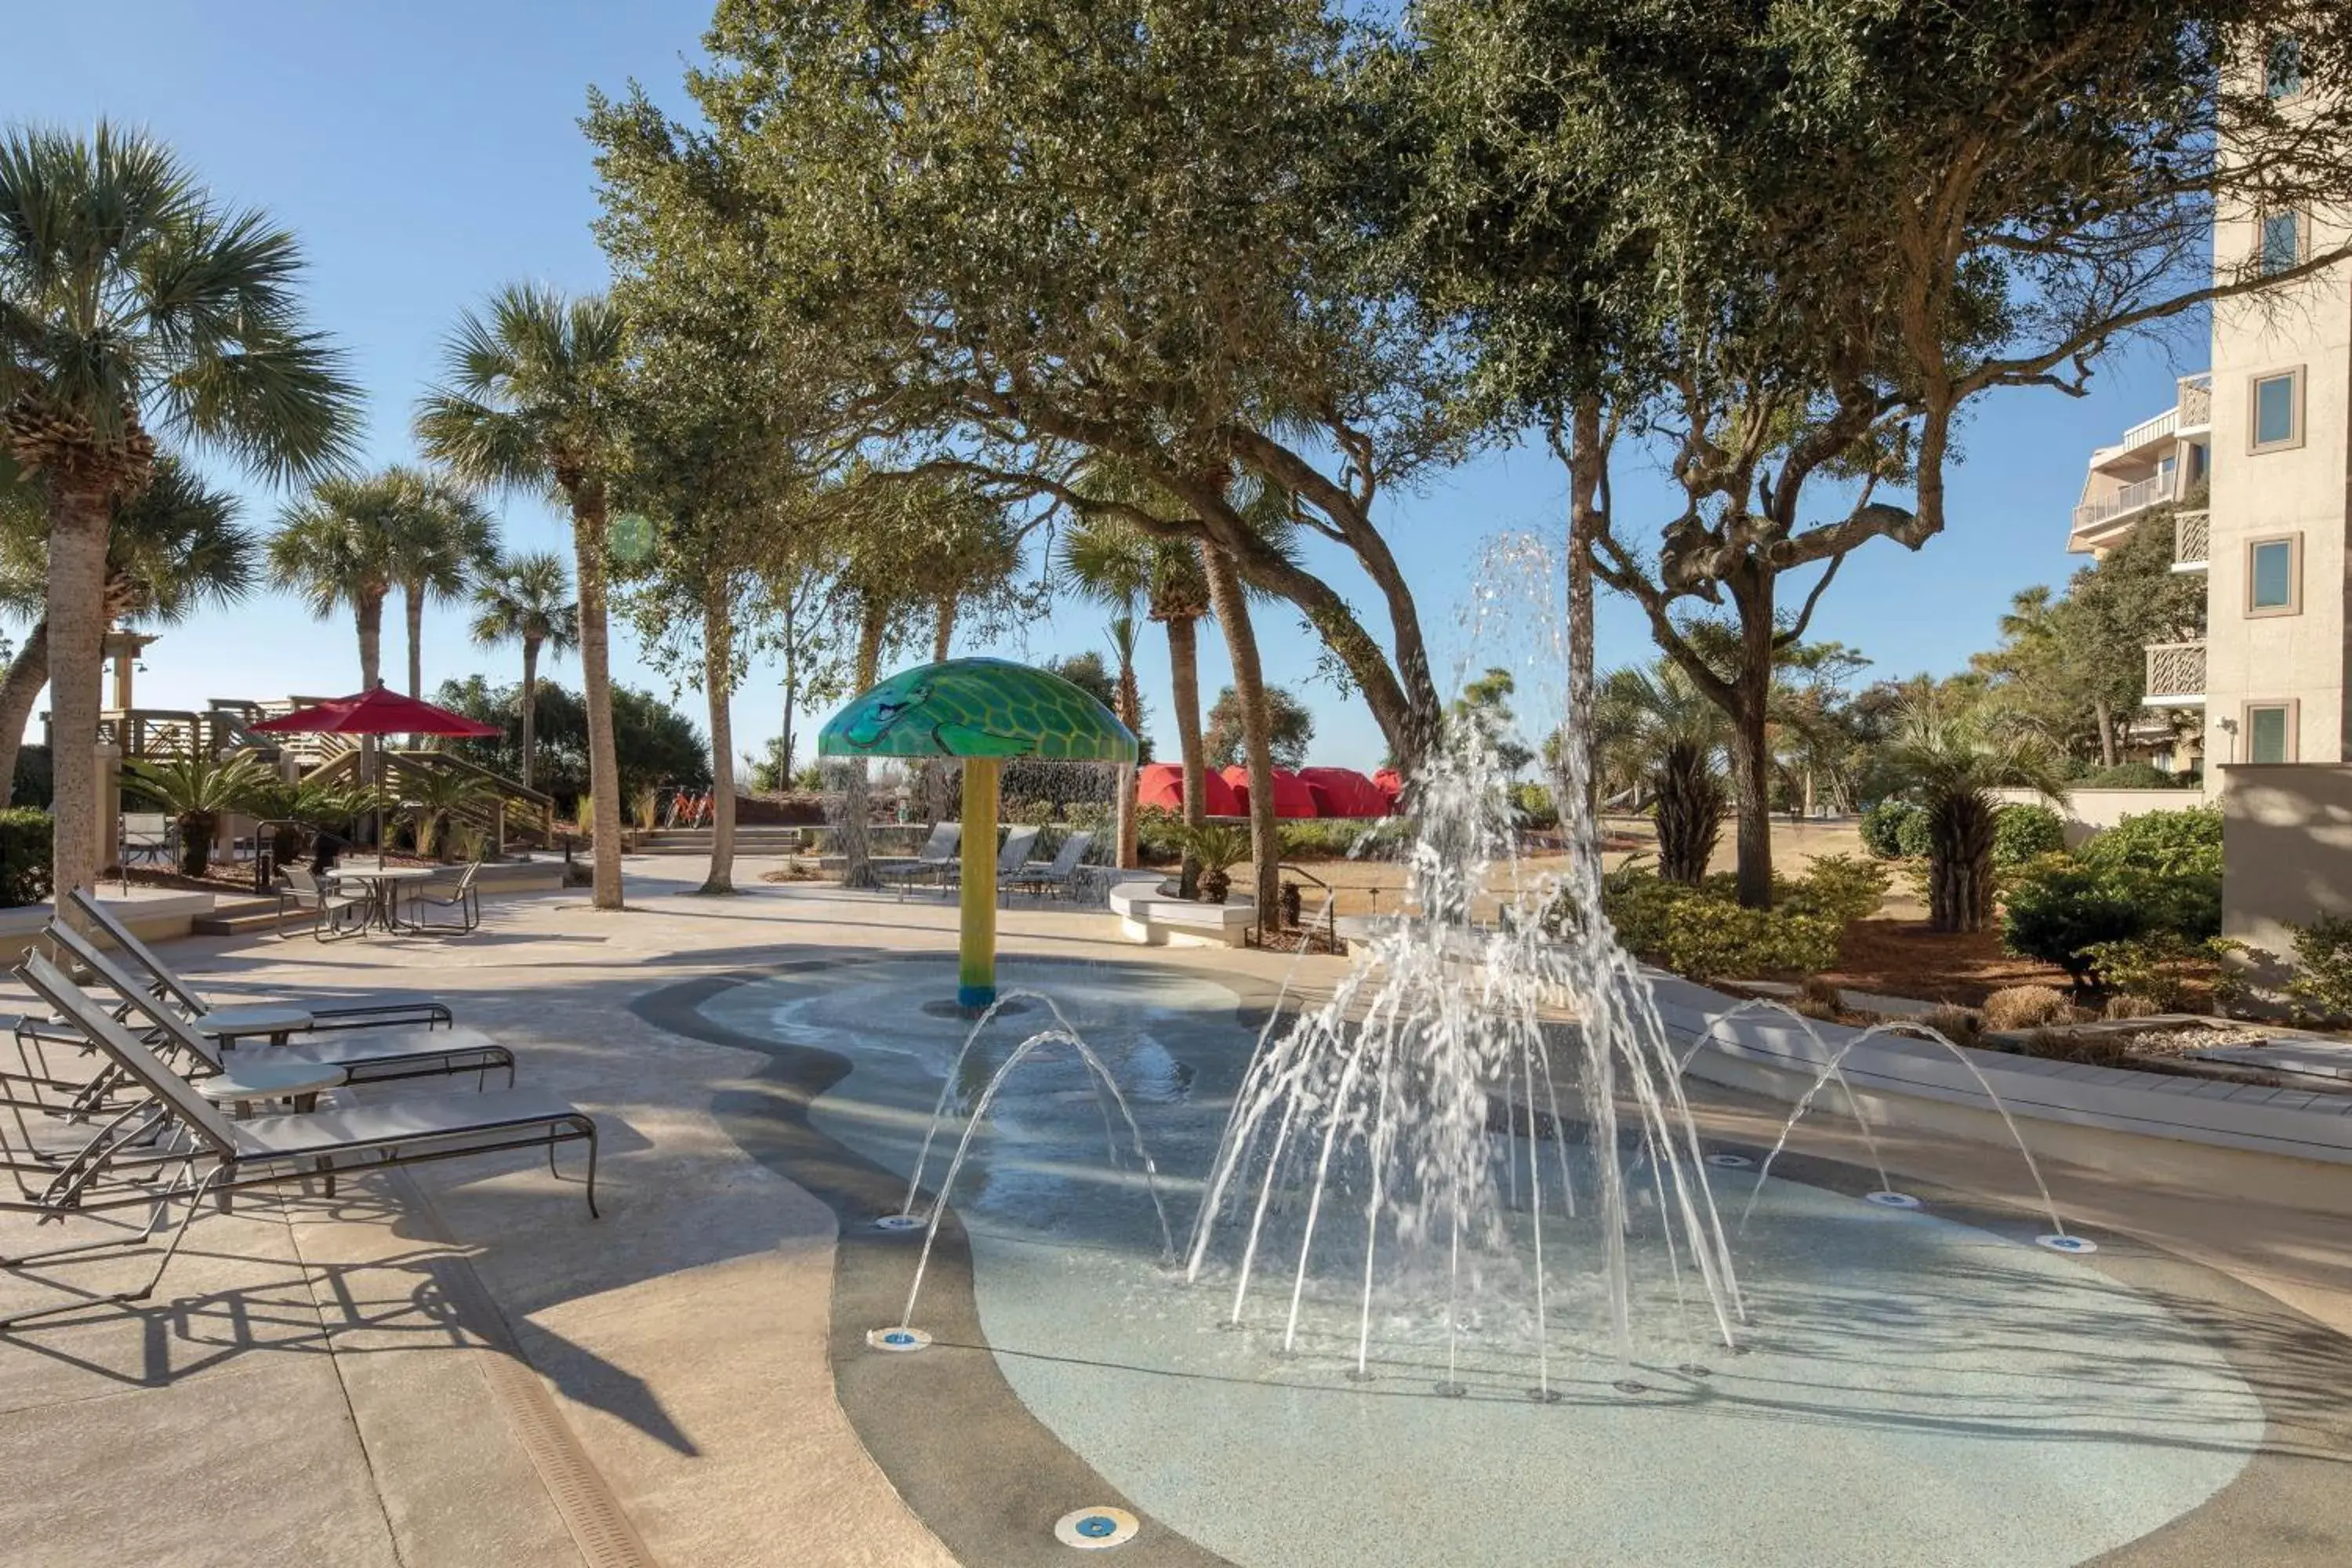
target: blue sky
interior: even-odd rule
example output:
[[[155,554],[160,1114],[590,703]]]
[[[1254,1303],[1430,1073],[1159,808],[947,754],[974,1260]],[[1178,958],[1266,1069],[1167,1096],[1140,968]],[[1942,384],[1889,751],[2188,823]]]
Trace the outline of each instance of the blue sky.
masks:
[[[588,148],[576,125],[591,84],[616,89],[634,76],[671,105],[710,7],[707,1],[423,0],[395,7],[218,0],[111,0],[104,5],[16,5],[6,23],[13,68],[0,117],[86,126],[100,116],[142,126],[173,144],[226,201],[260,205],[302,237],[312,267],[308,293],[317,322],[346,344],[369,398],[369,462],[409,459],[408,413],[456,314],[506,281],[527,278],[577,290],[603,286],[606,268],[588,229],[596,212]],[[2018,587],[2062,579],[2076,564],[2063,543],[2089,449],[2170,403],[2176,366],[2161,351],[2142,348],[2105,365],[2087,399],[2037,390],[1999,395],[1980,404],[1949,487],[1949,528],[1916,556],[1882,540],[1855,554],[1824,600],[1813,634],[1858,647],[1885,676],[1955,669],[1992,639],[1994,622]],[[1388,499],[1381,520],[1415,590],[1441,670],[1454,665],[1448,629],[1470,589],[1481,537],[1512,530],[1559,534],[1565,490],[1557,467],[1537,448],[1495,453]],[[201,706],[207,698],[340,693],[358,686],[356,642],[346,620],[315,624],[295,601],[273,594],[173,629],[147,654],[141,706]],[[1318,714],[1318,762],[1369,767],[1383,747],[1361,703],[1312,682],[1317,648],[1292,615],[1270,608],[1258,621],[1269,678],[1297,689]],[[519,678],[519,653],[473,648],[457,611],[429,612],[425,649],[426,684],[486,668],[508,682]],[[1106,646],[1100,611],[1072,602],[999,651],[1033,658]],[[778,729],[776,672],[756,666],[733,700],[738,751],[756,749]],[[509,546],[568,549],[568,530],[543,502],[520,498],[500,503]],[[1598,633],[1602,668],[1648,658],[1647,634],[1630,605],[1604,603]],[[1621,517],[1666,516],[1669,499],[1656,474],[1630,468],[1617,481]],[[626,628],[616,627],[616,675],[667,694],[670,683],[644,667]],[[1165,649],[1147,637],[1139,674],[1151,706],[1166,710]],[[1228,679],[1221,640],[1202,637],[1204,700]],[[268,525],[285,497],[241,481],[251,522]],[[1374,604],[1369,584],[1328,559],[1331,577],[1360,608]],[[386,670],[404,668],[404,654],[388,627]],[[576,685],[577,665],[567,659],[551,673]],[[1155,724],[1163,754],[1174,746],[1163,718]]]

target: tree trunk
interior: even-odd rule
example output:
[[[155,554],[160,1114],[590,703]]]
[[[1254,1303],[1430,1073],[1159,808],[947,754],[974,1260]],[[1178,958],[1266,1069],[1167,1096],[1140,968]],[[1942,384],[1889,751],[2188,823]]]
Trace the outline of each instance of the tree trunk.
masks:
[[[572,492],[583,678],[588,733],[593,842],[593,908],[616,911],[625,905],[621,862],[622,805],[613,711],[606,597],[608,505],[601,479],[583,480]]]
[[[844,859],[843,886],[846,888],[872,888],[877,883],[870,864],[868,760],[860,755],[848,760],[839,834]],[[878,664],[887,627],[885,605],[870,598],[863,608],[853,679],[859,694],[871,689],[878,680]]]
[[[1271,935],[1277,927],[1280,843],[1275,806],[1270,722],[1258,650],[1237,570],[1229,555],[1204,544],[1202,553],[1214,614],[1224,632],[1243,718],[1244,759],[1250,782],[1249,805],[1257,924],[1261,938]]]
[[[362,677],[362,690],[372,690],[383,685],[381,673],[383,593],[377,591],[362,595],[354,606],[356,627]]]
[[[1118,792],[1115,805],[1116,867],[1122,869],[1132,868],[1139,864],[1138,819],[1134,767],[1120,768],[1116,785]],[[1141,701],[1132,661],[1122,655],[1117,691],[1120,721],[1139,738]],[[1132,648],[1133,639],[1129,636],[1122,644],[1122,648]]]
[[[927,759],[921,763],[912,783],[918,793],[926,825],[946,821],[954,812],[954,765],[943,759]],[[942,663],[948,659],[959,605],[951,595],[939,603],[932,650],[932,663]]]
[[[1695,887],[1704,879],[1718,838],[1725,801],[1710,759],[1703,748],[1679,742],[1668,748],[1654,782],[1657,796],[1654,817],[1659,859],[1658,874],[1664,880]]]
[[[1737,886],[1738,901],[1748,908],[1769,909],[1773,900],[1769,775],[1771,761],[1767,727],[1775,655],[1772,582],[1768,575],[1729,582],[1739,616],[1739,665],[1732,682],[1735,705],[1731,714],[1732,784],[1737,811]]]
[[[12,791],[23,734],[43,687],[47,683],[49,673],[47,624],[45,618],[35,625],[0,683],[0,791]]]
[[[2118,765],[2118,749],[2116,738],[2116,726],[2107,700],[2103,695],[2095,698],[2095,716],[2104,767],[2113,768]]]
[[[1591,731],[1596,679],[1594,580],[1591,555],[1599,525],[1607,456],[1602,445],[1601,405],[1596,398],[1580,399],[1572,413],[1570,439],[1566,455],[1570,472],[1568,606],[1570,634],[1568,714],[1560,749],[1563,820],[1570,819],[1570,795],[1581,795],[1582,816],[1575,819],[1587,827],[1597,825],[1598,784],[1591,756]]]
[[[421,699],[422,674],[421,655],[421,640],[425,599],[422,585],[417,584],[404,584],[404,605],[407,649],[407,694],[413,699]]]
[[[520,700],[520,781],[527,788],[534,786],[536,724],[536,668],[541,647],[541,639],[526,636],[523,645],[523,679]]]
[[[102,865],[100,845],[100,783],[95,752],[100,715],[107,549],[110,513],[107,479],[70,468],[52,474],[46,609],[51,681],[52,764],[54,780],[52,879],[54,906],[62,910],[69,890],[92,890]]]
[[[797,702],[798,668],[793,609],[789,595],[782,608],[782,710],[779,752],[780,777],[778,783],[779,793],[789,793],[793,787],[793,769],[794,755],[794,720]]]
[[[1929,876],[1930,928],[1942,932],[1973,932],[1984,931],[1991,921],[1995,905],[1994,854],[1999,805],[1989,796],[1971,792],[1931,803]]]
[[[721,574],[706,593],[704,637],[706,691],[709,704],[712,764],[712,842],[709,871],[700,892],[716,895],[734,893],[731,879],[736,822],[735,776],[731,745],[731,586]]]
[[[1196,827],[1205,821],[1205,761],[1198,683],[1197,619],[1191,616],[1171,616],[1165,622],[1170,656],[1174,720],[1178,732],[1182,774],[1182,819]],[[1198,896],[1199,862],[1188,852],[1183,858],[1180,873],[1180,896],[1189,900]]]

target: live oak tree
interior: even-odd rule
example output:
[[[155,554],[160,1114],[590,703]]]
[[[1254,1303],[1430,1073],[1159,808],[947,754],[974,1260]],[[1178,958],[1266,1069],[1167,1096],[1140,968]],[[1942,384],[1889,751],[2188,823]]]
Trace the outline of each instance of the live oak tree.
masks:
[[[2325,0],[2161,0],[2063,6],[2005,0],[1969,5],[1801,0],[1768,6],[1671,0],[1430,0],[1414,10],[1412,84],[1427,178],[1409,229],[1427,260],[1425,298],[1449,305],[1480,346],[1493,405],[1547,423],[1569,468],[1577,554],[1587,569],[1641,607],[1660,647],[1730,719],[1742,900],[1770,900],[1769,710],[1774,654],[1801,637],[1844,557],[1880,537],[1917,550],[1945,527],[1946,476],[1959,423],[1974,399],[2005,386],[2082,393],[2105,353],[2205,307],[2294,283],[2352,254],[2352,235],[2331,229],[2275,266],[2243,246],[2212,254],[2212,223],[2260,212],[2341,210],[2352,184],[2352,16]],[[1636,443],[1666,463],[1679,504],[1651,521],[1624,517],[1611,505],[1612,458]],[[1740,630],[1737,668],[1718,671],[1680,634],[1676,616],[1696,602],[1723,606]],[[2260,63],[2281,37],[2298,39],[2305,95],[2273,100]]]
[[[1442,721],[1414,600],[1374,514],[1386,492],[1457,450],[1442,416],[1452,363],[1363,221],[1368,191],[1398,176],[1352,84],[1361,37],[1315,0],[1198,0],[1102,5],[1016,0],[876,7],[843,1],[726,0],[705,42],[711,65],[688,78],[709,131],[672,125],[641,95],[595,104],[589,123],[614,178],[697,211],[666,231],[677,247],[757,245],[767,262],[762,326],[825,386],[842,447],[904,469],[957,470],[1017,498],[1040,498],[1223,551],[1245,580],[1293,601],[1332,648],[1402,762],[1415,758]],[[1237,499],[1260,488],[1291,497],[1297,525],[1343,550],[1368,579],[1388,626],[1383,641],[1329,581],[1255,537]],[[1119,500],[1086,493],[1086,466],[1112,458],[1143,481],[1143,494]],[[694,175],[664,182],[635,173],[663,163]]]

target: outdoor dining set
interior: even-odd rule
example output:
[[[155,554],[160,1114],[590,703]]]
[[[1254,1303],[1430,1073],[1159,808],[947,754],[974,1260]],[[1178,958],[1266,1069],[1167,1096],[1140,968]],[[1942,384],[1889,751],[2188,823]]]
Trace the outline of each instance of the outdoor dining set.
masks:
[[[322,872],[290,866],[279,868],[279,929],[282,935],[289,912],[304,911],[311,916],[313,935],[321,942],[362,934],[371,930],[410,934],[464,934],[479,926],[478,860],[457,868],[386,864],[337,866]]]

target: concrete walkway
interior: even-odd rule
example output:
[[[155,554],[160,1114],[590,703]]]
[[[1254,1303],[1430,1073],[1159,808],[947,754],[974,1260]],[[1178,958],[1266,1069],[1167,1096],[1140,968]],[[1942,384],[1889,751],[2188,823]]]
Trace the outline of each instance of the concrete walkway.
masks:
[[[201,1219],[158,1300],[135,1312],[100,1309],[0,1337],[0,1563],[250,1565],[811,1564],[919,1568],[950,1562],[861,1447],[836,1401],[826,1352],[835,1230],[830,1209],[738,1148],[713,1107],[761,1088],[756,1053],[666,1033],[629,1011],[633,998],[686,980],[835,948],[951,952],[955,910],[943,901],[759,883],[760,862],[740,865],[738,900],[693,897],[699,861],[632,860],[628,911],[596,913],[579,892],[498,899],[472,938],[352,942],[228,938],[174,942],[163,952],[215,997],[428,985],[518,1052],[521,1084],[568,1097],[604,1121],[603,1220],[587,1217],[573,1152],[557,1174],[522,1152],[345,1181],[336,1200],[299,1193]],[[2123,1183],[2044,1157],[2067,1207],[2189,1251],[2342,1327],[2352,1317],[2352,1190],[2298,1189],[2278,1236],[2226,1191],[2249,1173],[2216,1150],[2196,1166],[2221,1192]],[[1005,950],[1103,959],[1134,956],[1106,913],[1014,908],[1000,916]],[[1888,1151],[1890,1161],[2000,1203],[2020,1197],[2015,1160],[1939,1139]],[[1161,949],[1150,961],[1294,980],[1312,998],[1344,969],[1339,961]],[[109,1264],[0,1278],[0,1311],[121,1282],[131,1271]],[[1702,1114],[1721,1131],[1759,1137],[1773,1109],[1710,1089]],[[0,1248],[57,1244],[57,1232],[0,1219]],[[1843,1155],[1845,1136],[1825,1121],[1794,1143]]]

